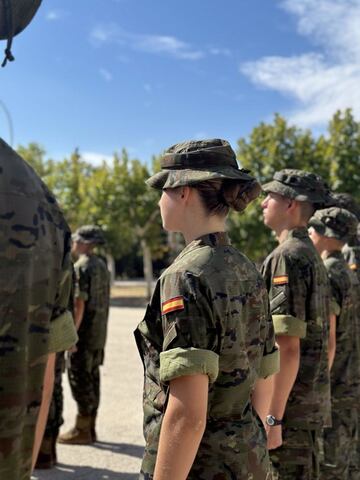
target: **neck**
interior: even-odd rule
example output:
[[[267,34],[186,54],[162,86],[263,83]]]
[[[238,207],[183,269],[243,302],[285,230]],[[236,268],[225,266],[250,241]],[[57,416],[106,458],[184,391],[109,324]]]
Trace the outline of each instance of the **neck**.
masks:
[[[285,226],[285,225],[280,227],[276,230],[275,231],[276,237],[279,243],[283,243],[286,239],[288,235],[289,231],[293,230],[296,228],[306,228],[307,226],[308,225],[304,222],[300,222],[302,223],[293,224],[291,223]]]
[[[211,216],[199,221],[187,222],[186,227],[181,232],[185,239],[186,244],[190,243],[194,240],[204,235],[216,232],[221,232],[225,231],[225,226],[226,218],[221,218],[217,216]]]

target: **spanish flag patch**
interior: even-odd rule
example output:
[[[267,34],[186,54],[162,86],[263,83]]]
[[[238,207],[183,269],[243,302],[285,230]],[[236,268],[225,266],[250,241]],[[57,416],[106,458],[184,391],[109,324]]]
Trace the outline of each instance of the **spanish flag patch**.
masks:
[[[285,275],[274,276],[273,279],[273,284],[276,285],[283,285],[288,284],[288,275],[285,274]]]
[[[357,270],[357,264],[355,263],[351,264],[349,266],[351,270]]]
[[[168,313],[179,310],[183,310],[184,308],[184,300],[183,296],[178,296],[173,298],[172,298],[162,303],[162,315],[168,314]]]

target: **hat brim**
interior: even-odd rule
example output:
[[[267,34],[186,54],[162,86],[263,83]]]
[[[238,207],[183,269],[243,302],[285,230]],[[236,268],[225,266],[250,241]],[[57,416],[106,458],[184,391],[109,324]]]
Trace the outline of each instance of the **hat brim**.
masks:
[[[262,190],[267,193],[277,193],[291,199],[296,200],[302,202],[308,202],[314,204],[315,206],[323,208],[333,206],[335,202],[334,198],[329,194],[320,193],[315,191],[310,194],[303,190],[294,188],[284,184],[276,180],[274,180],[261,186]]]
[[[245,182],[249,181],[253,182],[254,178],[243,170],[237,169],[230,167],[225,167],[221,168],[217,168],[213,170],[207,169],[181,169],[177,170],[173,169],[165,169],[151,176],[146,182],[147,185],[153,188],[160,190],[168,188],[176,188],[182,186],[192,186],[204,181],[215,179],[224,179],[241,180]]]

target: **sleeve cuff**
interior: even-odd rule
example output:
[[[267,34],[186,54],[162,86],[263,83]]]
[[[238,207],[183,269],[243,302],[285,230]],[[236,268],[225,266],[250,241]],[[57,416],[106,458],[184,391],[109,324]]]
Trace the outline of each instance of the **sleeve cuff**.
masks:
[[[88,299],[88,294],[86,292],[82,292],[80,291],[76,293],[76,299],[80,299],[84,301],[85,303]]]
[[[338,304],[334,298],[332,298],[330,304],[330,309],[331,313],[335,315],[335,316],[339,316],[341,312],[341,308],[339,304]]]
[[[279,350],[277,349],[272,352],[272,353],[265,355],[262,359],[260,367],[260,376],[261,378],[265,378],[272,375],[276,373],[280,370],[280,357]]]
[[[290,315],[273,315],[272,317],[273,319],[275,334],[280,335],[295,336],[301,338],[306,338],[306,332],[307,326],[306,322]]]
[[[71,347],[77,343],[78,337],[75,326],[73,318],[69,311],[65,311],[63,314],[51,321],[50,328],[49,353],[55,353],[67,350]]]
[[[165,383],[175,378],[183,376],[199,374],[204,374],[208,375],[210,383],[214,383],[218,375],[219,369],[219,355],[210,350],[191,348],[186,349],[178,347],[161,353],[160,356],[160,378],[161,382]]]

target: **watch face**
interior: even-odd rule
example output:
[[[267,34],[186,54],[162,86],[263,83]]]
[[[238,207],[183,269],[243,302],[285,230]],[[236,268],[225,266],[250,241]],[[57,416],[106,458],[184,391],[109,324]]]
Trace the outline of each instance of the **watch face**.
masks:
[[[266,418],[266,422],[269,426],[273,426],[275,423],[275,419],[272,415],[268,415]]]

